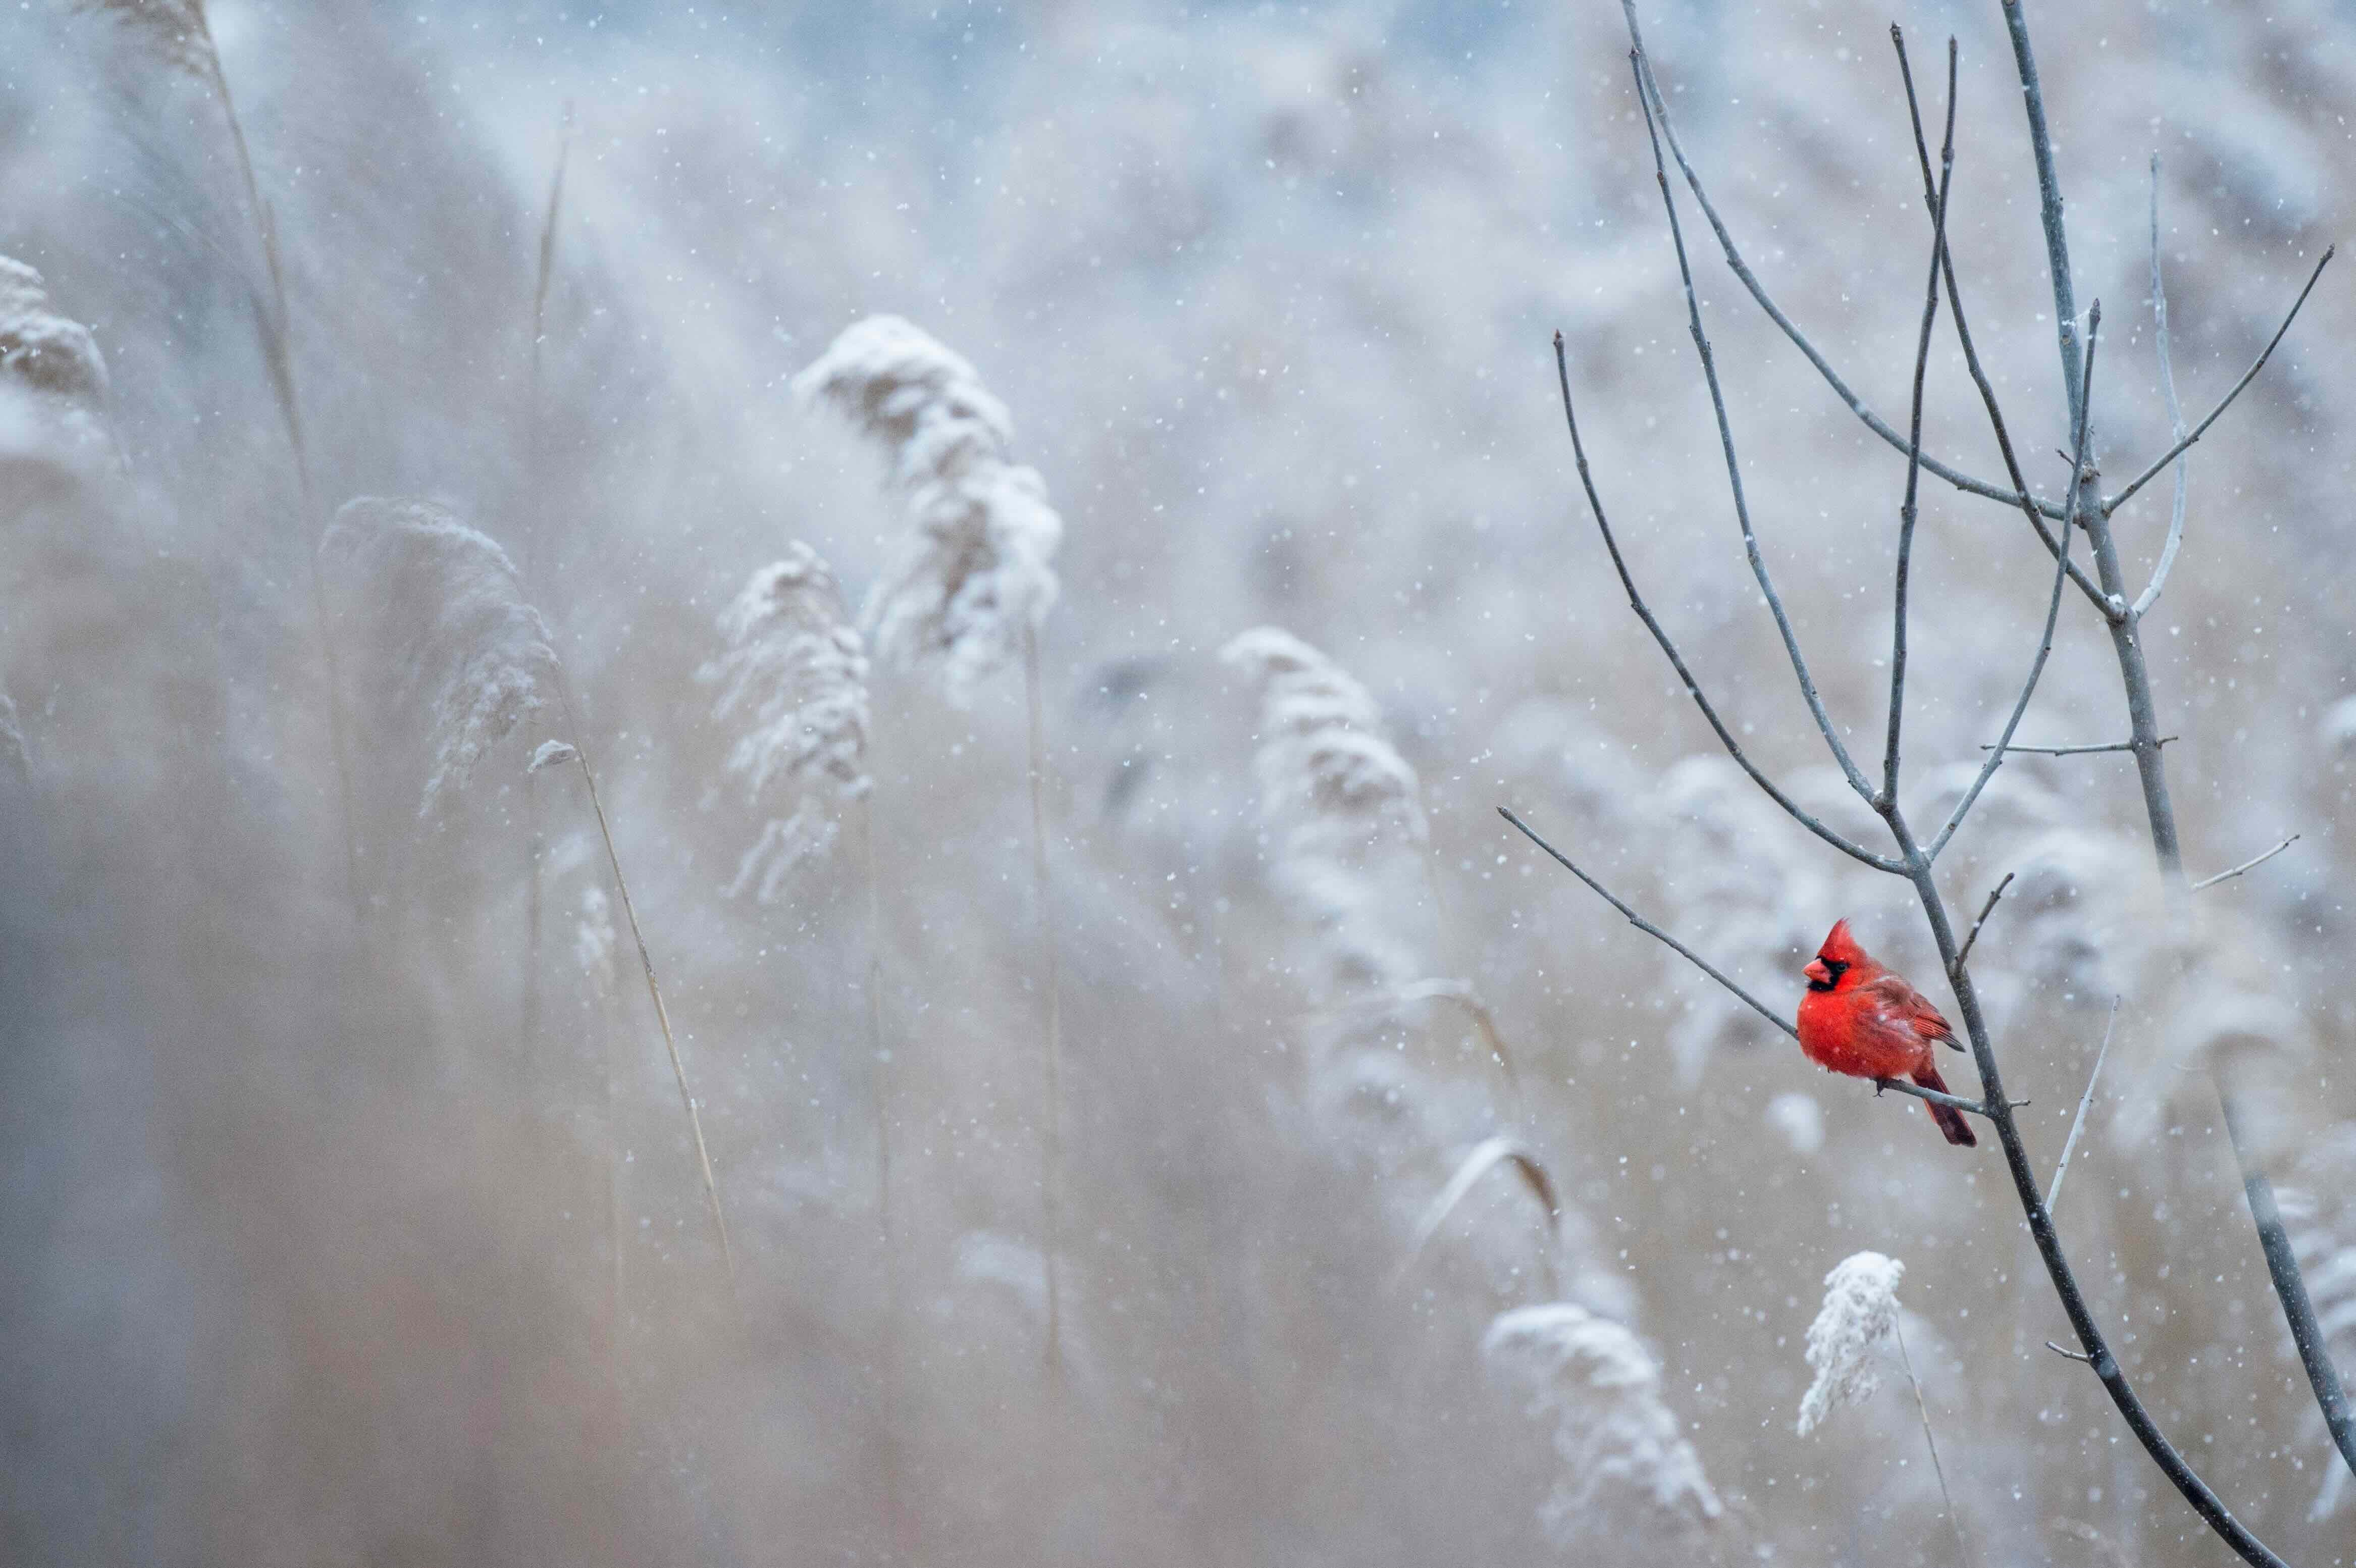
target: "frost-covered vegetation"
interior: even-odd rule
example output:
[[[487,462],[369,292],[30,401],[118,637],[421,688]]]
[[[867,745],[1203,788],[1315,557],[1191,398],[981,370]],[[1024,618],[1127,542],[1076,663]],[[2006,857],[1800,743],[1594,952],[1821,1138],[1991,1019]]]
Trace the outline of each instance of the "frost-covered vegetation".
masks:
[[[1080,7],[510,10],[217,2],[0,11],[0,1558],[30,1562],[1899,1563],[2210,1563],[2219,1550],[2137,1452],[2071,1343],[1996,1155],[1929,1139],[1915,1107],[1811,1069],[1783,1036],[1640,935],[1496,820],[1506,803],[1778,1008],[1833,918],[1947,1004],[1913,899],[1793,825],[1728,760],[1633,621],[1579,496],[1547,343],[1564,331],[1586,439],[1633,571],[1764,770],[1843,833],[1873,827],[1818,746],[1742,561],[1613,6]],[[2132,766],[2117,754],[2009,758],[1938,868],[1965,917],[2010,872],[1971,964],[2040,1177],[2058,1158],[2116,996],[2124,1000],[2058,1224],[2123,1367],[2228,1504],[2296,1563],[2350,1562],[2356,1511],[2269,1291],[2217,1108],[2221,1077],[2249,1109],[2334,1352],[2354,1372],[2356,620],[2351,308],[2330,274],[2280,354],[2192,455],[2184,554],[2145,634],[2194,875],[2299,842],[2163,921]],[[2096,456],[2118,484],[2169,442],[2146,299],[2147,157],[2157,150],[2176,385],[2197,417],[2247,364],[2350,209],[2356,23],[2302,0],[2264,9],[2032,5],[2084,300],[2104,302]],[[1681,134],[1753,264],[1868,403],[1903,413],[1929,234],[1879,10],[1677,3],[1644,12]],[[1687,229],[1762,542],[1836,718],[1874,748],[1902,456],[1866,432],[1743,295],[1697,219]],[[2033,650],[2052,570],[2013,510],[1926,480],[1917,551],[1907,809],[1936,822],[1969,785]],[[2038,486],[2066,440],[2034,180],[1997,4],[1899,9],[1917,38],[1960,32],[1963,87],[1951,235],[1974,329]],[[2019,738],[2055,746],[2121,739],[2119,676],[2102,627],[2074,601]],[[1926,446],[1981,475],[2001,468],[1944,326],[1932,353]],[[2139,582],[2169,524],[2164,479],[2114,521]]]

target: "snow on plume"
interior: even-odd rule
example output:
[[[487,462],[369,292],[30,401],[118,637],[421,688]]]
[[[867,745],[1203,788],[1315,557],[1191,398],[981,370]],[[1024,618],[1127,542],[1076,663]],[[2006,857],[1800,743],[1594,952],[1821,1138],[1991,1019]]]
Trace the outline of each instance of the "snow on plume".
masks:
[[[432,502],[363,496],[341,507],[320,545],[322,574],[359,641],[352,651],[371,667],[378,696],[401,718],[422,727],[432,757],[418,809],[421,817],[430,814],[447,789],[464,787],[477,761],[541,706],[558,669],[546,626],[537,611],[523,600],[510,559],[496,542]]]
[[[861,618],[879,657],[902,667],[937,666],[947,696],[962,707],[978,684],[1020,653],[1025,634],[1043,622],[1059,593],[1053,564],[1063,529],[1036,470],[1009,461],[1012,419],[967,360],[900,317],[871,316],[846,329],[793,382],[799,398],[831,404],[887,451],[891,485],[905,498],[914,533],[872,589]]]
[[[1822,1308],[1807,1333],[1805,1359],[1816,1375],[1803,1398],[1796,1431],[1806,1435],[1837,1408],[1867,1400],[1879,1385],[1874,1352],[1895,1330],[1898,1308],[1894,1292],[1906,1266],[1898,1261],[1870,1251],[1851,1254],[1827,1274]]]
[[[1631,1330],[1569,1303],[1553,1303],[1511,1309],[1494,1318],[1482,1348],[1494,1374],[1525,1391],[1527,1414],[1554,1422],[1554,1447],[1564,1467],[1538,1514],[1550,1541],[1560,1547],[1593,1541],[1613,1530],[1639,1526],[1647,1519],[1689,1527],[1715,1520],[1723,1510],[1698,1458],[1661,1395],[1659,1367]]]
[[[796,865],[830,851],[839,834],[838,808],[866,794],[872,783],[863,766],[869,734],[868,662],[861,639],[845,619],[835,581],[824,560],[806,543],[793,542],[783,559],[757,570],[718,622],[727,650],[698,671],[698,680],[720,686],[714,719],[744,723],[725,766],[744,780],[749,803],[771,802],[777,808],[741,862],[730,894],[752,888],[758,902],[773,902]]]
[[[53,311],[40,273],[6,256],[0,256],[0,461],[85,460],[109,446],[105,418],[109,381],[104,361],[88,328]]]
[[[1317,930],[1339,989],[1370,985],[1390,993],[1423,975],[1417,939],[1398,929],[1401,914],[1428,903],[1420,851],[1429,834],[1416,775],[1384,736],[1378,710],[1365,688],[1318,650],[1280,628],[1265,627],[1242,633],[1225,647],[1220,658],[1260,687],[1261,712],[1255,762],[1262,824],[1280,840],[1273,868],[1275,882],[1299,918]]]

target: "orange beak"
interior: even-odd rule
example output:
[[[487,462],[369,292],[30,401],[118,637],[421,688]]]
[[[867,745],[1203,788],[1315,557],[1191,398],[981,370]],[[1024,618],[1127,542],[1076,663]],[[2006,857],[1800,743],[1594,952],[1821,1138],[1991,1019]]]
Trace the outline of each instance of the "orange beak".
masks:
[[[1811,961],[1804,969],[1804,976],[1812,983],[1827,983],[1832,980],[1830,973],[1820,958]]]

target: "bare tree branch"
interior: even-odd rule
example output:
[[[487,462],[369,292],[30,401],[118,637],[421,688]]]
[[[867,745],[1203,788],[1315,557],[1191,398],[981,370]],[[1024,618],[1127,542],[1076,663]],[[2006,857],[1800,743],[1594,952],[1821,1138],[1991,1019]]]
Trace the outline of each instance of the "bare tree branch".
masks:
[[[2171,436],[2181,444],[2187,434],[2172,372],[2169,320],[2162,273],[2158,206],[2160,159],[2155,151],[2150,159],[2151,178],[2149,209],[2151,294],[2156,332],[2156,349],[2160,381],[2171,424]],[[2189,461],[2180,455],[2177,460],[2170,521],[2161,553],[2151,578],[2133,607],[2133,614],[2139,619],[2159,597],[2180,547],[2187,513]]]
[[[1996,746],[1928,849],[1927,858],[1933,863],[1963,823],[1976,801],[2002,762],[2035,691],[2051,650],[2074,537],[2074,523],[2083,486],[2072,485],[2067,515],[2062,519],[2061,544],[2041,639],[2026,681]],[[2090,405],[2094,355],[2090,350],[2100,322],[2100,304],[2096,302],[2090,315],[2090,349],[2083,365],[2083,380],[2075,400],[2083,410]],[[2083,472],[2090,431],[2087,418],[2078,418],[2075,438],[2075,470]]]
[[[1820,733],[1846,778],[1861,799],[1871,801],[1876,795],[1839,737],[1813,680],[1788,617],[1768,571],[1749,513],[1741,473],[1711,346],[1703,328],[1674,194],[1665,175],[1654,98],[1648,91],[1641,52],[1631,51],[1631,62],[1655,159],[1657,184],[1665,204],[1687,305],[1689,331],[1697,349],[1713,407],[1736,516],[1751,571],[1775,622],[1804,701]]]
[[[2301,834],[2294,833],[2285,840],[2250,860],[2190,885],[2190,890],[2196,892],[2243,875],[2249,870],[2282,853],[2299,840]]]
[[[2122,489],[2101,504],[2101,510],[2106,518],[2201,438],[2258,374],[2287,331],[2327,266],[2336,254],[2336,245],[2327,247],[2283,321],[2249,369],[2200,424]]]
[[[2017,1187],[2029,1211],[2031,1230],[2092,1367],[2136,1437],[2169,1480],[2211,1530],[2246,1561],[2265,1568],[2283,1568],[2282,1560],[2240,1522],[2166,1437],[2108,1353],[2076,1287],[2015,1136],[1999,1122]],[[2127,697],[2138,772],[2163,877],[2181,883],[2181,865],[2147,671],[2138,638],[2138,623],[2123,595],[2105,509],[2097,504],[2086,520],[2102,585],[2109,628]],[[2081,380],[2073,328],[2075,311],[2062,200],[2038,71],[2020,0],[2002,0],[2020,84],[2031,148],[2039,182],[2065,386],[2077,397]],[[2073,497],[2083,498],[2094,486],[2082,465],[2073,485]],[[2287,1315],[2296,1322],[2291,1293],[2276,1275]],[[1960,1000],[1972,995],[1967,973],[1959,981]],[[2085,423],[2082,401],[2072,412],[2082,430]],[[1919,877],[1928,897],[1935,893],[1925,874]],[[1968,1017],[1977,1011],[1974,999],[1964,1002]],[[2342,1450],[2356,1464],[2356,1448]]]
[[[2120,742],[2062,746],[2043,746],[2020,744],[1998,745],[1983,745],[1981,749],[2016,754],[2030,754],[2058,757],[2135,751],[2136,743],[2131,740]],[[2163,745],[2176,741],[2179,736],[2170,736],[2159,738],[2157,744]]]
[[[2017,873],[2008,871],[1989,895],[1969,929],[1968,933],[1956,956],[1955,963],[1959,966],[1966,962],[1979,934]]]
[[[2329,1432],[2345,1461],[2356,1467],[2356,1418],[2331,1359],[2267,1176],[2242,1153],[2252,1145],[2233,1096],[2223,1094],[2220,1089],[2230,1140],[2242,1160],[2246,1196],[2272,1280],[2281,1296],[2295,1344]]]
[[[1838,398],[1871,431],[1901,454],[1918,449],[1862,402],[1807,338],[1780,308],[1748,265],[1687,156],[1666,113],[1636,19],[1633,0],[1622,0],[1633,48],[1641,62],[1642,93],[1648,91],[1672,156],[1719,242],[1728,265],[1762,309],[1807,360]],[[1920,460],[1929,472],[1965,492],[2016,504],[2024,493],[2018,486],[2011,491],[1970,475],[1925,454]],[[2048,516],[2058,518],[2062,513],[2060,503],[2040,499],[2033,504]]]
[[[1500,805],[1498,814],[1622,915],[1631,924],[1670,948],[1795,1041],[1799,1038],[1794,1026],[1712,964],[1641,915],[1543,838],[1510,810]],[[1877,1091],[1890,1090],[1970,1113],[1987,1116],[1990,1113],[1981,1102],[1893,1079],[1873,1079]]]
[[[2015,493],[2010,499],[2019,505],[2036,537],[2091,600],[2109,613],[2099,586],[2076,564],[2067,561],[2064,542],[2045,526],[2046,514],[2065,519],[2064,509],[2030,502],[2024,472],[2017,456],[1995,388],[1977,355],[1954,270],[1952,252],[1947,252],[1943,263],[1950,315],[1973,381],[1980,394]],[[1927,209],[1936,205],[1936,188],[1901,29],[1893,31],[1893,44],[1900,63]],[[2073,471],[2083,471],[2082,460]]]
[[[2111,1006],[2104,1037],[2054,1175],[2046,1201],[2048,1214],[2054,1210],[2068,1166],[2083,1129],[2115,1027],[2120,999],[2115,995]]]
[[[1732,758],[1764,793],[1802,826],[1846,854],[1885,872],[1897,873],[1898,864],[1856,844],[1799,806],[1752,763],[1737,739],[1704,693],[1668,633],[1650,610],[1633,580],[1596,489],[1579,429],[1568,379],[1566,351],[1560,332],[1554,338],[1559,389],[1573,446],[1576,467],[1592,514],[1633,609],[1667,657],[1687,692]]]
[[[1633,925],[1678,953],[1795,1041],[1799,1037],[1794,1025],[1674,937],[1648,920],[1541,837],[1509,809],[1500,805],[1498,814],[1622,915]]]
[[[1940,176],[1933,212],[1933,235],[1912,387],[1909,456],[1895,570],[1891,669],[1882,784],[1879,800],[1894,800],[1898,789],[1907,654],[1907,619],[1912,544],[1917,523],[1924,391],[1930,346],[1936,316],[1945,245],[1947,204],[1953,173],[1957,50],[1953,38],[1949,41],[1946,120]],[[1893,40],[1902,37],[1893,23]]]
[[[1983,1103],[1943,1091],[1926,1089],[1903,1079],[1891,1078],[1873,1079],[1877,1093],[1886,1090],[1898,1092],[1920,1099],[1931,1103],[1985,1117],[1990,1114]]]

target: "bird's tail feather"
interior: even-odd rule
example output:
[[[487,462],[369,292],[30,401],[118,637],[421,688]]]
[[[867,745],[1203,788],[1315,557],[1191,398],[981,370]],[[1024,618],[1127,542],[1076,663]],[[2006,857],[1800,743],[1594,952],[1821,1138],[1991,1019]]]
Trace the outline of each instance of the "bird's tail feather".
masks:
[[[1951,1107],[1926,1101],[1924,1106],[1949,1144],[1963,1146],[1976,1146],[1976,1140],[1963,1113]],[[1940,1092],[1947,1092],[1947,1087],[1935,1067],[1926,1067],[1912,1073],[1912,1079],[1918,1086]]]

